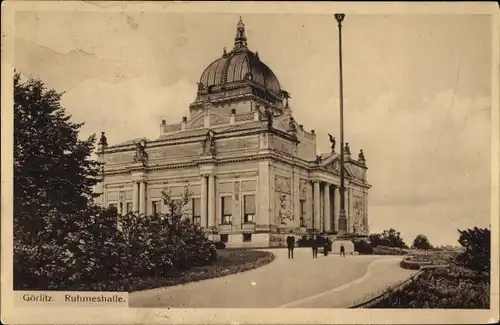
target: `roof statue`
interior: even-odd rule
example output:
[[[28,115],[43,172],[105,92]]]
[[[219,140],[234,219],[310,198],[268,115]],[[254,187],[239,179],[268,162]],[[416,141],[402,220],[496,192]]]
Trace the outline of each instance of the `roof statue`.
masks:
[[[322,163],[322,159],[321,155],[317,155],[315,162],[315,164],[319,164],[318,165]]]
[[[101,132],[101,136],[98,144],[102,146],[102,147],[106,147],[108,145],[106,135],[105,137],[105,132]]]
[[[294,118],[291,116],[290,115],[289,122],[289,131],[293,133],[296,133],[297,131],[296,124]]]
[[[201,153],[206,154],[214,155],[216,154],[215,141],[215,135],[213,130],[209,130],[206,135],[204,140],[202,140],[203,152]]]
[[[347,154],[351,154],[349,145],[350,144],[346,143],[344,149],[345,153]]]
[[[327,134],[329,135],[329,140],[331,144],[331,149],[333,154],[335,151],[336,142],[335,137],[334,138],[331,134]]]
[[[265,114],[267,121],[267,125],[269,129],[271,129],[273,124],[273,114],[272,110],[268,107],[266,105],[265,110]]]
[[[365,163],[366,160],[365,159],[364,152],[363,154],[363,149],[361,149],[358,156],[358,161],[362,163]]]
[[[146,146],[146,141],[144,140],[139,141],[141,142],[136,143],[136,152],[133,158],[135,163],[141,163],[144,165],[147,163],[148,159],[148,155],[145,150]]]

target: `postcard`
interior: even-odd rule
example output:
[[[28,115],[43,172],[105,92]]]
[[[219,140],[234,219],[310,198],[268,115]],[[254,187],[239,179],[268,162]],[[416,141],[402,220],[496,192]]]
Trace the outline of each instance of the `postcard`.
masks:
[[[188,2],[35,1],[5,1],[2,12],[2,301],[2,322],[20,324],[194,324],[312,324],[493,323],[499,320],[498,266],[499,194],[499,10],[495,3]]]

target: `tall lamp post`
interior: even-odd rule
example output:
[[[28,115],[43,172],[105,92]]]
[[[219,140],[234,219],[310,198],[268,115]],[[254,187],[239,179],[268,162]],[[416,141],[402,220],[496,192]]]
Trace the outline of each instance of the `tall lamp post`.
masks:
[[[344,169],[344,139],[343,116],[343,84],[342,61],[342,23],[346,15],[342,13],[335,13],[334,17],[338,24],[339,38],[339,89],[340,111],[340,169],[340,208],[339,217],[338,221],[339,227],[338,235],[342,237],[347,234],[347,221],[345,209],[345,200]]]

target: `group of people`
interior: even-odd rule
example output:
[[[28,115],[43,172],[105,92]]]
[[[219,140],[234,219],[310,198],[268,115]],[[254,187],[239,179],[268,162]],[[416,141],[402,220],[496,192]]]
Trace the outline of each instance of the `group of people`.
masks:
[[[313,259],[317,258],[318,252],[318,247],[323,247],[323,252],[326,257],[332,248],[332,242],[330,238],[326,237],[321,237],[315,234],[313,234],[309,240],[310,246],[312,249]],[[293,260],[293,253],[296,243],[295,237],[293,235],[289,235],[286,240],[288,249],[288,258]],[[345,248],[343,244],[341,244],[340,249],[340,256],[345,258]]]

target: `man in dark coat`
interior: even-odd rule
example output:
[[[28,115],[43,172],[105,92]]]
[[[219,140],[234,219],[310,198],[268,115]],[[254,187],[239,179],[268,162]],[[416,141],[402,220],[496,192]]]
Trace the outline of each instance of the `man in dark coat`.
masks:
[[[317,258],[318,248],[318,237],[315,235],[313,235],[311,239],[311,246],[313,254],[313,258]]]
[[[289,235],[286,240],[287,241],[288,253],[288,258],[291,259],[289,258],[293,259],[293,252],[295,245],[295,237],[293,235]]]
[[[340,250],[340,255],[341,257],[345,257],[345,248],[343,243],[341,243]]]

